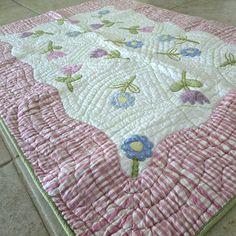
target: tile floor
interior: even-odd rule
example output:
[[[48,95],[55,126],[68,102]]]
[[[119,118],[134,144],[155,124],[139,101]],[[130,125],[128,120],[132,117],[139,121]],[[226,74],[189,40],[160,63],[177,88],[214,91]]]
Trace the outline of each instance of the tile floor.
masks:
[[[21,177],[17,172],[14,163],[1,138],[0,139],[0,236],[48,236],[49,234],[28,192],[28,190],[23,183]],[[236,25],[236,0],[139,0],[139,1],[155,5],[164,8],[191,15],[200,16],[210,20],[216,20],[227,24]],[[44,12],[51,10],[78,4],[86,0],[4,0],[0,0],[0,25],[6,24],[18,20],[35,16]],[[206,235],[209,236],[236,236],[236,206]]]

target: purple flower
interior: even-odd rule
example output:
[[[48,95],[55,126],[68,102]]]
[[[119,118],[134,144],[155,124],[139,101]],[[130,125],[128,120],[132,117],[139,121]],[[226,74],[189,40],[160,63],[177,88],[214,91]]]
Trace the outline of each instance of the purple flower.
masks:
[[[47,58],[49,61],[63,57],[66,55],[64,52],[57,51],[54,51],[50,52],[47,56]]]
[[[100,28],[103,27],[103,24],[102,24],[96,23],[98,24],[91,24],[90,26],[95,30]]]
[[[146,27],[140,28],[140,31],[143,32],[153,32],[154,28],[154,26],[148,26]]]
[[[202,93],[200,91],[194,90],[188,90],[186,91],[181,94],[181,99],[183,103],[187,103],[188,102],[192,104],[193,106],[196,103],[202,104],[206,103],[210,103],[209,99]]]
[[[198,48],[185,48],[181,50],[180,53],[181,54],[184,56],[192,57],[199,56],[200,56],[201,52]]]
[[[97,49],[91,53],[90,57],[93,58],[98,58],[108,55],[108,52],[102,49]]]
[[[32,34],[33,36],[33,32],[23,32],[20,36],[20,38],[26,38],[31,36]]]
[[[71,76],[71,75],[76,73],[77,72],[81,69],[82,65],[78,64],[77,65],[73,65],[64,67],[62,70],[63,74],[65,74],[67,76]]]
[[[68,20],[70,23],[75,24],[77,24],[81,22],[78,20]]]

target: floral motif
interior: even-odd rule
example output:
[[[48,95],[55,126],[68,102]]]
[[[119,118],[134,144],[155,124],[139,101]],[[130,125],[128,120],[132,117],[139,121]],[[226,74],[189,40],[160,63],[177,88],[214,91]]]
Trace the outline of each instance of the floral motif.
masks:
[[[112,103],[113,107],[118,108],[127,109],[129,107],[134,105],[135,98],[129,93],[127,92],[116,92],[116,93],[112,95],[111,100],[111,105]]]
[[[71,65],[73,66],[68,66],[63,68],[62,70],[63,74],[68,75],[66,76],[71,76],[71,75],[76,73],[77,72],[81,69],[82,65]]]
[[[154,146],[152,142],[149,141],[147,137],[138,135],[134,135],[124,140],[124,141],[121,146],[121,149],[125,152],[127,157],[130,159],[132,159],[132,171],[131,176],[133,177],[137,177],[139,172],[139,161],[145,161],[146,159],[151,157],[153,153],[152,150]]]
[[[180,82],[176,82],[173,84],[172,84],[170,88],[172,92],[177,92],[183,89],[185,90],[181,95],[180,97],[182,102],[185,103],[189,102],[189,103],[193,105],[196,103],[202,104],[206,103],[210,103],[209,99],[201,92],[197,90],[190,90],[190,86],[192,88],[200,88],[203,86],[202,82],[201,82],[197,80],[187,79],[186,76],[186,71],[183,71],[182,73],[182,77]]]
[[[33,32],[23,32],[20,36],[20,38],[26,38],[31,36],[32,34],[33,36]]]
[[[154,28],[154,26],[146,26],[148,27],[143,27],[138,30],[141,32],[145,32],[146,33],[151,32],[149,33],[153,32]]]
[[[76,37],[80,35],[82,33],[79,31],[69,31],[71,32],[67,32],[66,35],[66,36],[71,37]]]
[[[232,53],[228,53],[228,55],[226,52],[225,57],[226,61],[219,66],[221,67],[225,67],[229,65],[234,66],[232,65],[236,65],[236,61],[235,57]]]
[[[193,105],[196,103],[202,104],[206,103],[210,103],[209,99],[201,92],[196,90],[187,90],[181,94],[181,99],[183,103],[187,103],[188,102]]]
[[[92,52],[90,57],[93,58],[98,58],[103,57],[109,54],[108,53],[106,50],[102,49],[97,49]]]
[[[127,90],[132,93],[139,93],[140,91],[139,87],[132,82],[136,79],[136,76],[133,76],[123,83],[110,86],[111,89],[118,89],[121,91],[117,93],[116,93],[112,96],[111,101],[112,105],[117,108],[123,108],[127,109],[129,107],[134,105],[135,98],[128,93]]]
[[[181,50],[180,53],[182,55],[188,57],[193,57],[200,56],[201,52],[198,48],[185,48]]]
[[[72,84],[74,82],[79,81],[82,77],[82,75],[71,76],[75,74],[81,69],[82,65],[70,65],[72,66],[67,66],[62,69],[62,73],[66,76],[62,77],[57,77],[55,80],[58,82],[65,83],[67,87],[70,92],[73,92],[74,88]]]
[[[46,32],[41,30],[38,30],[34,32],[23,32],[20,36],[20,38],[26,38],[32,36],[33,38],[37,38],[44,35],[54,35],[54,34],[50,32]]]
[[[165,55],[169,57],[170,59],[174,60],[179,61],[181,56],[189,57],[193,57],[200,56],[201,52],[198,48],[186,48],[182,49],[179,53],[178,50],[176,48],[172,48],[170,49],[166,52],[157,52],[157,54],[161,55]]]
[[[47,59],[50,61],[54,59],[59,59],[57,58],[64,57],[66,54],[63,52],[57,50],[61,50],[63,48],[60,46],[53,45],[55,44],[51,41],[50,40],[47,47],[48,48],[44,50],[43,53],[43,54],[48,53],[47,55]]]
[[[117,46],[121,46],[126,45],[128,47],[135,48],[133,49],[140,48],[145,44],[141,41],[137,40],[133,40],[126,42],[125,39],[119,39],[115,40],[105,40],[113,43]]]
[[[59,25],[63,25],[66,21],[70,22],[72,24],[78,24],[79,22],[79,20],[73,20],[62,18],[61,18],[57,20],[57,24]]]
[[[66,55],[64,52],[58,51],[54,51],[50,52],[47,56],[47,58],[49,61],[63,57]]]
[[[132,93],[138,93],[140,92],[140,88],[136,85],[133,83],[136,78],[136,76],[131,76],[128,80],[123,83],[119,84],[117,84],[110,86],[110,88],[115,89],[120,89],[121,92],[126,92],[128,90]]]
[[[173,36],[166,34],[168,35],[161,35],[158,37],[159,41],[164,42],[169,42],[173,40],[175,38]]]
[[[103,23],[98,23],[92,24],[90,25],[92,29],[96,30],[102,28],[103,26],[108,27],[112,27],[114,24],[119,23],[124,23],[122,22],[116,22],[108,20],[102,20],[101,22]]]
[[[104,24],[103,24],[95,23],[97,24],[92,24],[90,25],[93,30],[96,30],[104,26]]]
[[[106,55],[106,59],[118,59],[116,58],[124,59],[128,59],[129,61],[129,58],[125,58],[121,57],[121,55],[119,51],[117,50],[112,51],[108,52],[106,50],[102,49],[97,49],[95,50],[91,53],[90,58],[98,58],[105,57]]]
[[[162,34],[164,35],[160,35],[158,38],[160,42],[169,42],[173,40],[176,40],[177,41],[176,44],[182,44],[188,42],[198,44],[200,43],[198,42],[187,38],[187,36],[179,37],[175,37],[168,34]]]
[[[144,44],[142,41],[134,40],[130,41],[129,40],[126,44],[127,47],[136,48],[134,49],[138,48],[141,48]]]
[[[138,26],[132,26],[127,28],[125,27],[121,27],[120,29],[128,30],[131,34],[138,34],[139,32],[143,32],[148,33],[153,32],[154,28],[154,26],[148,26],[140,28],[140,26],[136,25]]]

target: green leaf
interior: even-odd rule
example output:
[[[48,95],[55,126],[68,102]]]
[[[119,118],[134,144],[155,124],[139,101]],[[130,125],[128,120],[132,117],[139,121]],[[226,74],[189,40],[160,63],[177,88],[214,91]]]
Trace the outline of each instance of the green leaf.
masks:
[[[73,92],[74,89],[72,84],[69,82],[65,84],[67,85],[67,87],[70,92]]]
[[[62,46],[55,46],[52,48],[58,50],[62,49]]]
[[[138,34],[138,33],[137,29],[131,29],[130,27],[129,32],[132,34]]]
[[[110,22],[110,23],[105,24],[105,27],[112,27],[115,23],[114,22]]]
[[[39,35],[43,35],[44,33],[45,32],[41,30],[37,30],[36,32],[35,30],[35,34]]]
[[[58,25],[63,25],[65,21],[65,19],[63,18],[57,20]]]
[[[140,91],[139,87],[133,84],[131,84],[128,86],[128,90],[133,93],[139,93]]]
[[[82,75],[79,75],[75,77],[71,77],[69,81],[67,82],[74,82],[80,80],[82,77]]]
[[[183,86],[182,82],[177,82],[175,83],[170,86],[170,90],[173,92],[177,92],[181,90],[181,88],[182,90],[184,86]]]
[[[202,82],[201,82],[197,80],[186,80],[186,85],[190,87],[199,88],[203,86]]]
[[[112,50],[110,54],[112,58],[119,58],[121,55],[119,51],[118,50],[114,50],[113,52]]]
[[[55,80],[58,82],[63,82],[64,83],[67,79],[67,77],[57,77]]]
[[[139,26],[132,26],[128,29],[136,29],[136,30],[141,27]]]
[[[124,86],[124,84],[117,84],[116,85],[112,85],[108,88],[116,89],[125,87]]]

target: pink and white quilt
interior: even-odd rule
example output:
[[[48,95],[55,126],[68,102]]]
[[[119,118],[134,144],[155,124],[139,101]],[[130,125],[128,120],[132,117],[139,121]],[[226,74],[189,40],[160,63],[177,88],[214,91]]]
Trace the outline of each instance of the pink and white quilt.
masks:
[[[226,205],[234,200],[236,195],[236,28],[179,14],[132,1],[114,0],[105,0],[85,3],[78,6],[44,14],[39,16],[0,27],[0,115],[17,141],[41,185],[55,205],[75,235],[127,235],[190,236],[199,234],[219,212],[223,211]]]

